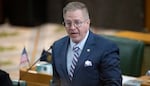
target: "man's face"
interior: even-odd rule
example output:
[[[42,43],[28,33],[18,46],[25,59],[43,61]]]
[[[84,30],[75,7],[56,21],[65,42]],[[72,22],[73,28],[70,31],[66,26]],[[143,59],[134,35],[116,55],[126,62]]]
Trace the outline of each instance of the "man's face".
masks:
[[[90,20],[89,19],[85,19],[82,11],[80,10],[77,10],[73,11],[67,11],[65,15],[64,16],[64,21],[66,30],[68,34],[73,41],[73,42],[78,43],[83,39],[85,38],[83,37],[85,37],[87,32],[89,29],[90,24]]]

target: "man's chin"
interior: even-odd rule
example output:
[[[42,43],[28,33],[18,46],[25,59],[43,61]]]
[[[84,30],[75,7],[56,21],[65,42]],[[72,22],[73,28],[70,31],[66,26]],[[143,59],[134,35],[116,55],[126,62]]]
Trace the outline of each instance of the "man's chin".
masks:
[[[74,37],[72,38],[71,38],[73,42],[78,43],[79,42],[79,38],[75,37]]]

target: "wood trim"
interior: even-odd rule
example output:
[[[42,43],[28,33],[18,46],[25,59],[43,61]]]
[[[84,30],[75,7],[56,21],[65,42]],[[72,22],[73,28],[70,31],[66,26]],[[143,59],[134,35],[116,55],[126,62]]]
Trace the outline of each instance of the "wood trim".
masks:
[[[145,0],[145,28],[148,29],[146,30],[150,32],[150,0]]]

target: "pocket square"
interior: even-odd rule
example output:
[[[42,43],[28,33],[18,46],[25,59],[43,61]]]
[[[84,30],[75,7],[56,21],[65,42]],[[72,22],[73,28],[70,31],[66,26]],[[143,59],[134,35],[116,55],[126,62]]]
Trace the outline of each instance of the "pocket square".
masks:
[[[85,67],[90,66],[92,66],[92,62],[88,60],[86,60],[84,65]]]

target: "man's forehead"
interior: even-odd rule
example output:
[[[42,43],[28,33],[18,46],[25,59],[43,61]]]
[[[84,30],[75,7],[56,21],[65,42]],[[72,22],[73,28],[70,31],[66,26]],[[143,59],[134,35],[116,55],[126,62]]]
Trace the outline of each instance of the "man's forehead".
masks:
[[[72,18],[79,19],[83,18],[83,15],[82,11],[78,10],[74,11],[67,11],[65,15],[64,14],[65,19],[68,18]]]

